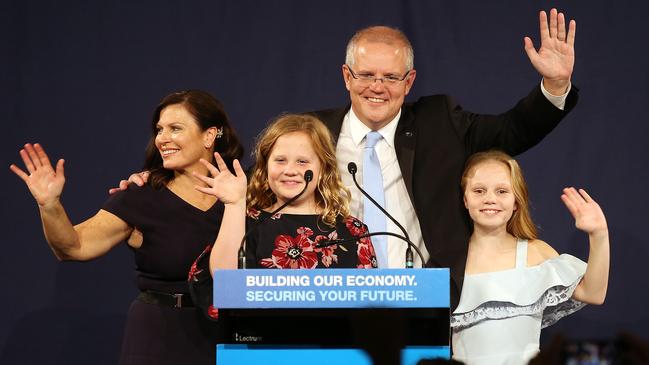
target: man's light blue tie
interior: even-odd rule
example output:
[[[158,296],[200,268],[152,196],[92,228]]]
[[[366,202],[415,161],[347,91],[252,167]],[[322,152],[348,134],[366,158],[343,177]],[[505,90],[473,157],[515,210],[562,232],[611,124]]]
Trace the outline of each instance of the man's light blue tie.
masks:
[[[383,184],[383,178],[379,159],[374,146],[383,138],[381,134],[375,131],[371,131],[366,136],[366,141],[363,160],[363,186],[367,193],[379,203],[385,209],[385,200]],[[370,232],[386,232],[386,217],[369,199],[364,198],[363,212],[364,222],[368,227]],[[388,268],[387,243],[387,236],[372,236],[371,238],[376,254],[379,268]]]

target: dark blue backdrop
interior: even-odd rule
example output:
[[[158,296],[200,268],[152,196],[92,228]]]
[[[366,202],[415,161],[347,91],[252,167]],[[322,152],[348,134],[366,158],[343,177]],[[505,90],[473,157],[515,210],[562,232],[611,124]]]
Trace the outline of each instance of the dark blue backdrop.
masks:
[[[417,78],[411,97],[442,92],[454,95],[469,110],[495,113],[510,107],[540,81],[523,51],[523,36],[531,34],[538,46],[537,11],[557,5],[578,21],[574,82],[581,89],[581,102],[569,116],[543,143],[519,157],[530,184],[535,218],[545,239],[560,251],[587,258],[587,237],[574,229],[574,223],[558,198],[564,185],[586,186],[607,212],[612,241],[612,260],[608,299],[602,307],[588,307],[547,330],[546,335],[560,331],[574,338],[609,338],[624,329],[649,338],[649,301],[644,280],[649,277],[647,240],[641,232],[649,217],[647,145],[649,96],[648,3],[620,1],[609,7],[605,1],[547,3],[543,1],[491,2],[457,1],[330,1],[315,3],[300,1],[140,1],[50,1],[4,0],[0,5],[0,118],[8,137],[0,146],[3,167],[2,212],[3,253],[0,257],[0,363],[115,364],[127,308],[135,293],[132,255],[123,245],[92,263],[57,263],[44,241],[35,203],[22,182],[5,167],[19,161],[18,150],[26,142],[42,142],[53,159],[66,157],[66,185],[63,201],[74,223],[92,216],[107,197],[107,189],[141,167],[151,111],[162,96],[177,89],[202,88],[221,98],[249,151],[254,137],[268,119],[283,111],[303,111],[342,105],[348,101],[340,73],[346,41],[357,28],[381,22],[404,29],[415,47]]]

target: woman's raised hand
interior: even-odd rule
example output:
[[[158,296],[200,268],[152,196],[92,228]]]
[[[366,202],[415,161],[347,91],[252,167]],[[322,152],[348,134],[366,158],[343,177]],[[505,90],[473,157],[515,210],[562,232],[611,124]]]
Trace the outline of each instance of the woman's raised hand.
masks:
[[[47,155],[41,145],[37,143],[33,144],[27,143],[19,153],[27,170],[27,173],[14,164],[10,165],[10,169],[24,181],[34,198],[41,207],[46,207],[51,204],[58,201],[63,189],[65,181],[64,172],[64,159],[59,159],[54,170]]]
[[[212,177],[192,173],[196,178],[208,185],[207,187],[196,186],[196,189],[204,193],[215,196],[225,204],[232,204],[241,203],[245,204],[247,185],[247,180],[246,175],[237,159],[233,160],[233,165],[235,174],[231,173],[219,153],[214,153],[216,163],[216,167],[204,159],[199,160],[206,166]]]
[[[574,187],[564,189],[561,198],[568,209],[575,219],[575,226],[579,229],[589,234],[607,231],[607,223],[603,212],[598,203],[593,200],[585,190],[581,189],[578,192]]]

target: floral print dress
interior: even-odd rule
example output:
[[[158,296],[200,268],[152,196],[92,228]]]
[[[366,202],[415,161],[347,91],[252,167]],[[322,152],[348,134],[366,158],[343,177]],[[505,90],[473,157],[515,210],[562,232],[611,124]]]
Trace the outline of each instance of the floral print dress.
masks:
[[[272,217],[267,212],[250,209],[248,213],[248,228],[258,224],[257,230],[247,239],[246,245],[248,262],[252,263],[251,267],[260,268],[295,269],[334,268],[377,268],[375,253],[369,237],[364,237],[352,242],[332,245],[318,249],[316,244],[323,241],[357,237],[367,233],[367,227],[356,218],[339,216],[334,227],[328,226],[321,220],[319,215],[276,214]]]
[[[351,242],[330,245],[322,248],[316,246],[319,242],[340,239],[352,239],[368,233],[367,226],[356,218],[339,216],[333,227],[324,223],[319,215],[282,214],[278,213],[272,216],[268,212],[252,209],[247,211],[247,229],[258,226],[246,240],[246,258],[249,268],[292,269],[336,268],[377,268],[377,263],[374,249],[370,237],[360,238]],[[212,293],[212,280],[209,271],[209,254],[212,248],[208,246],[192,266],[189,275],[189,283],[194,302],[204,308],[206,315],[214,319],[218,318],[218,312],[211,307]]]

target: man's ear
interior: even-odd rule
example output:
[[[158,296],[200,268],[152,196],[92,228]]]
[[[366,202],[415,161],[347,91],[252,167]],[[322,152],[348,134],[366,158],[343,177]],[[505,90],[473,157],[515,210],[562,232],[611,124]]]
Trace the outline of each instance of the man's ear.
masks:
[[[405,95],[408,95],[414,83],[416,76],[416,70],[413,68],[408,74],[405,80],[404,80],[406,84]]]
[[[341,68],[342,74],[345,84],[346,89],[349,91],[351,87],[351,79],[352,77],[347,65],[345,64],[343,64]]]

